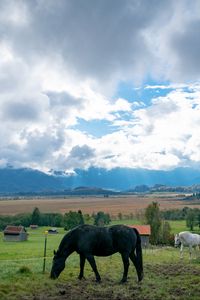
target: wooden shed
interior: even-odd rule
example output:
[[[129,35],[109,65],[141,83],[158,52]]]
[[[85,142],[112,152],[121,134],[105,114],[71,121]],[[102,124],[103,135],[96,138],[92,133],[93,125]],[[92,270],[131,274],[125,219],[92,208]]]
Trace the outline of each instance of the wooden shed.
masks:
[[[31,223],[30,228],[34,230],[37,229],[38,229],[38,225],[32,224]]]
[[[11,226],[9,225],[5,228],[4,233],[4,241],[23,241],[27,240],[28,236],[28,234],[25,229],[24,226]]]
[[[58,232],[57,228],[50,228],[48,231],[49,234],[57,234]]]
[[[136,228],[140,234],[141,237],[142,247],[145,248],[149,246],[149,238],[151,234],[151,229],[150,225],[131,225],[128,227],[135,228]]]

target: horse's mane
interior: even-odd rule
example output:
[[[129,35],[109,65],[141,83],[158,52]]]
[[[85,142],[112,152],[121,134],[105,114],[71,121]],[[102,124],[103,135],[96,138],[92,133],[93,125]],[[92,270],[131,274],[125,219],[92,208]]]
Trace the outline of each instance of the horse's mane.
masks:
[[[62,239],[59,246],[57,253],[58,255],[62,255],[63,253],[64,247],[66,247],[66,245],[70,244],[72,239],[73,232],[75,228],[73,229],[67,233],[65,235]]]

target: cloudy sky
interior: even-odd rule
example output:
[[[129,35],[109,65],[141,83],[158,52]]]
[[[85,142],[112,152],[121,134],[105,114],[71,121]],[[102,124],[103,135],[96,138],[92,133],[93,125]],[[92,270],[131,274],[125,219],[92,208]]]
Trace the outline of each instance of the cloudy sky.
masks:
[[[0,1],[0,167],[11,165],[15,167],[29,167],[46,171],[50,169],[61,170],[72,170],[76,168],[102,167],[108,169],[119,167],[158,169],[165,170],[183,166],[200,167],[200,1],[190,0],[165,1],[155,0],[33,0]]]

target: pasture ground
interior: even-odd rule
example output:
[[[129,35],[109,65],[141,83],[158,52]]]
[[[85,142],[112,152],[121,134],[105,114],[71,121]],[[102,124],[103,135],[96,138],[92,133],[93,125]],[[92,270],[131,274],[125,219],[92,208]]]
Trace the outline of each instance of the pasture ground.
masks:
[[[161,299],[174,300],[195,300],[199,299],[200,291],[200,258],[189,261],[188,251],[185,251],[183,261],[179,257],[179,250],[172,247],[154,248],[143,250],[144,267],[145,277],[142,283],[138,284],[136,280],[136,273],[134,267],[130,265],[128,282],[123,285],[119,284],[122,274],[123,269],[120,255],[116,254],[110,257],[104,258],[96,258],[98,268],[102,278],[102,284],[97,284],[94,280],[94,275],[88,263],[86,263],[85,272],[85,280],[79,281],[77,278],[79,271],[79,258],[77,254],[71,255],[67,261],[66,267],[57,280],[50,280],[49,275],[51,267],[53,249],[57,248],[64,233],[64,229],[59,229],[59,234],[53,235],[48,235],[47,248],[46,273],[42,274],[43,263],[44,239],[44,232],[46,228],[41,228],[37,230],[29,230],[29,240],[24,242],[4,242],[0,235],[0,300],[55,300],[60,299],[67,300],[102,300],[106,299],[121,300],[157,300]],[[185,222],[172,222],[171,226],[175,231],[178,229],[185,230]]]

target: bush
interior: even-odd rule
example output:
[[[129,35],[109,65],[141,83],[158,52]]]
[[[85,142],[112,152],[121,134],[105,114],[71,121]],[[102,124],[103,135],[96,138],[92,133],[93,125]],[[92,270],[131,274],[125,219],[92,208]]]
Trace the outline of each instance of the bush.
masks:
[[[110,215],[101,211],[100,210],[97,214],[93,214],[94,220],[94,225],[101,226],[108,225],[111,221]]]
[[[21,266],[17,272],[17,273],[24,274],[28,274],[32,273],[29,267],[25,266]]]
[[[72,211],[67,212],[69,213],[65,213],[64,218],[64,228],[65,230],[69,230],[79,225],[85,224],[84,223],[84,221],[83,216],[81,211],[79,210],[78,212]]]

